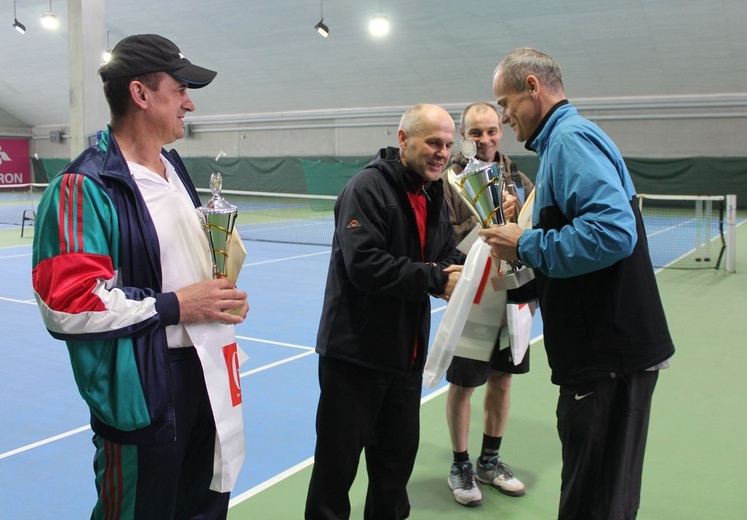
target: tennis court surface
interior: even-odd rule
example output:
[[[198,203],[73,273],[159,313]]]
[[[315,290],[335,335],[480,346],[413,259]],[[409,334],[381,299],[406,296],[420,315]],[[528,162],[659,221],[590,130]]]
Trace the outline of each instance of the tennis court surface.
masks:
[[[736,225],[736,274],[727,274],[724,269],[683,270],[667,269],[657,275],[677,350],[671,369],[662,374],[655,398],[644,477],[642,519],[742,519],[747,508],[747,497],[742,491],[747,454],[742,433],[747,426],[741,397],[747,394],[747,381],[743,376],[747,355],[743,347],[747,325],[741,305],[747,292],[747,251],[747,226]],[[229,519],[301,518],[314,446],[314,417],[318,393],[314,344],[329,256],[329,247],[247,240],[248,257],[238,285],[248,291],[251,308],[247,321],[237,328],[238,341],[251,358],[241,369],[248,456],[233,496]],[[0,437],[0,519],[88,518],[95,499],[92,466],[93,449],[87,410],[75,389],[65,345],[51,338],[42,325],[32,294],[30,276],[32,226],[21,239],[18,225],[5,224],[0,237],[0,320],[2,324],[0,375],[0,414],[4,428]],[[454,502],[445,480],[451,456],[445,419],[443,386],[423,394],[421,448],[410,488],[414,519],[452,518],[463,516],[525,520],[554,518],[559,490],[560,450],[555,431],[554,406],[558,391],[550,382],[541,339],[532,346],[532,372],[514,379],[511,416],[501,453],[528,487],[527,496],[513,499],[484,489],[484,506],[469,511]],[[479,447],[481,393],[475,396],[470,445],[473,452]],[[366,479],[361,475],[352,491],[353,518],[361,518]],[[443,302],[434,299],[434,332],[443,310]],[[652,245],[662,233],[648,237]]]

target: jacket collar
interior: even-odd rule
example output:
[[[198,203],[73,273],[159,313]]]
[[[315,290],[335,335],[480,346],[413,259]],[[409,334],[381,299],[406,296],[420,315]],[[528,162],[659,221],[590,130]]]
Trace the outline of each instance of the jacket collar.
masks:
[[[107,125],[107,129],[103,132],[102,136],[97,145],[105,154],[100,173],[103,176],[128,181],[132,178],[128,165],[114,136],[109,125]],[[161,149],[161,155],[169,156],[165,149]]]
[[[128,180],[128,177],[131,177],[127,163],[116,141],[109,125],[108,125],[97,145],[105,154],[101,167],[100,174],[105,177],[117,178],[123,180]]]
[[[414,193],[422,189],[428,190],[432,183],[424,180],[421,176],[402,164],[398,148],[390,147],[380,149],[373,161],[369,165],[369,167],[374,167],[380,170],[388,179],[390,183],[397,184],[403,183],[406,191]]]
[[[525,142],[525,149],[541,154],[544,145],[558,120],[570,109],[576,110],[572,105],[570,105],[568,100],[564,99],[554,105],[543,118],[538,127],[529,139]],[[569,109],[559,110],[564,106],[568,105]]]

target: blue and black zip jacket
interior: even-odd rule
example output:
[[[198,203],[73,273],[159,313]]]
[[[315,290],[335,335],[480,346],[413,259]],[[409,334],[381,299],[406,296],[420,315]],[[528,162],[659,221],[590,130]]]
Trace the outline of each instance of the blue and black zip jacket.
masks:
[[[538,153],[540,163],[535,185],[535,200],[533,210],[533,229],[525,231],[519,240],[518,253],[523,263],[535,269],[539,299],[544,325],[544,339],[554,384],[567,384],[588,381],[613,374],[627,374],[652,367],[670,358],[674,351],[649,254],[645,230],[628,170],[617,147],[598,127],[580,116],[575,108],[565,100],[558,103],[547,115],[525,147]]]

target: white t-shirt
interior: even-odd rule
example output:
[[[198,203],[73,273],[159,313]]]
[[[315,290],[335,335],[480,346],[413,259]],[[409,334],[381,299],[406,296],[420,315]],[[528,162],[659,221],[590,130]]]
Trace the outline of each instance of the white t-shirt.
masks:
[[[162,292],[172,292],[197,282],[212,278],[212,268],[207,237],[200,220],[199,215],[191,200],[187,191],[171,163],[162,156],[160,158],[165,167],[167,180],[143,166],[132,162],[128,162],[129,169],[144,199],[156,229],[160,246],[162,278]],[[193,344],[183,325],[179,324],[166,327],[167,341],[169,348],[189,346]]]

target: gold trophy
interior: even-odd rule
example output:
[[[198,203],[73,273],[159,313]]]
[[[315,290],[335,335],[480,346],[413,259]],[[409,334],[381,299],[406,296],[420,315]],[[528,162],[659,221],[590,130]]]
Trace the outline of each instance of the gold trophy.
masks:
[[[469,160],[462,173],[457,173],[451,168],[448,173],[448,181],[456,190],[462,199],[468,206],[483,228],[488,228],[494,225],[505,225],[506,221],[502,208],[503,194],[505,187],[505,168],[494,163],[481,161],[475,158],[477,149],[474,141],[469,138],[460,143],[461,153]],[[509,290],[518,288],[534,278],[533,270],[525,267],[518,261],[501,261],[498,271],[499,275],[490,279],[495,290]]]
[[[210,181],[210,190],[213,196],[205,205],[197,208],[202,217],[203,226],[208,237],[214,278],[227,277],[227,269],[228,247],[233,231],[238,212],[238,207],[229,203],[220,195],[222,188],[222,175],[216,172],[211,174]]]

